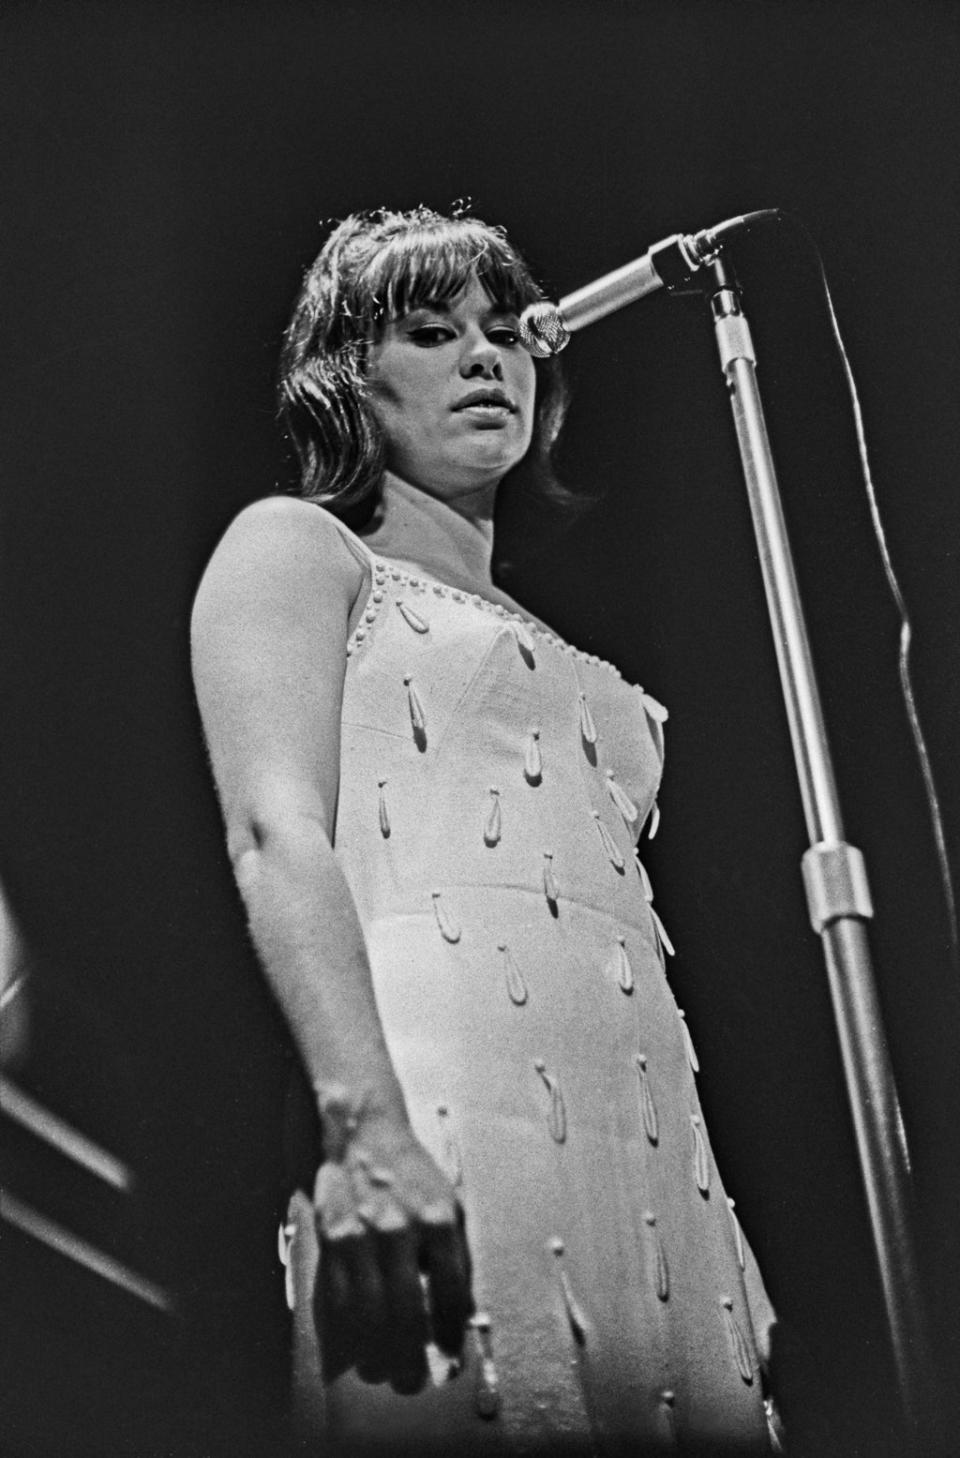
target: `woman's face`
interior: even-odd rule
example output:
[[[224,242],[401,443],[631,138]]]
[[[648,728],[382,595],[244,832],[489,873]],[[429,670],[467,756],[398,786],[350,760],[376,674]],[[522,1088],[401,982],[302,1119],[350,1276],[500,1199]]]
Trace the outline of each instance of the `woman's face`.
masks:
[[[451,499],[494,485],[525,455],[530,443],[534,418],[535,380],[533,360],[520,342],[517,317],[495,307],[476,276],[449,303],[420,308],[387,325],[381,337],[371,348],[367,367],[374,409],[388,440],[388,465],[405,479],[440,498]]]

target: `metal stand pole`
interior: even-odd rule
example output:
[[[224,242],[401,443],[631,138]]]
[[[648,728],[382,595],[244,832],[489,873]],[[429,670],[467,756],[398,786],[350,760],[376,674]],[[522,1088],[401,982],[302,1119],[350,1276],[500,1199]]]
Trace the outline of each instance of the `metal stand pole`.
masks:
[[[833,770],[756,377],[756,359],[734,272],[721,255],[710,264],[714,282],[707,287],[723,372],[728,388],[753,520],[810,843],[801,863],[811,921],[823,944],[833,1006],[911,1451],[923,1458],[922,1436],[934,1414],[926,1399],[930,1370],[920,1287],[910,1223],[909,1157],[875,988],[865,924],[873,913],[863,857],[859,850],[845,842]]]

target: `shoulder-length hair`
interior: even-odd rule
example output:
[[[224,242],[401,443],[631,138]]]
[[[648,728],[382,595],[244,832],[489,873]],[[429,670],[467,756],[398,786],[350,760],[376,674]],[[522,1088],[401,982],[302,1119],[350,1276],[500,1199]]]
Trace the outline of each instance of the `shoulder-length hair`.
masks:
[[[545,295],[502,229],[468,216],[445,217],[423,206],[406,212],[379,210],[352,214],[335,227],[306,275],[285,335],[280,361],[279,400],[281,418],[294,448],[300,468],[299,494],[343,516],[365,516],[375,506],[386,463],[386,440],[371,405],[366,372],[368,347],[387,323],[423,306],[450,302],[475,274],[497,307],[516,314]],[[537,395],[531,444],[523,460],[509,472],[510,484],[560,505],[575,499],[556,479],[550,457],[566,414],[567,392],[557,359],[537,360]]]

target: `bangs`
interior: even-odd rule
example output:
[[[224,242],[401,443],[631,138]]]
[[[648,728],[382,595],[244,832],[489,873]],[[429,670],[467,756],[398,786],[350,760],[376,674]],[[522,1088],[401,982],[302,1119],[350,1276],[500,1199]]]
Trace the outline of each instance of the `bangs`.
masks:
[[[401,318],[418,308],[449,302],[466,287],[474,274],[499,310],[520,314],[525,307],[542,296],[523,261],[515,254],[506,237],[487,225],[458,219],[443,226],[418,229],[398,235],[381,245],[357,280],[356,313],[374,325]]]

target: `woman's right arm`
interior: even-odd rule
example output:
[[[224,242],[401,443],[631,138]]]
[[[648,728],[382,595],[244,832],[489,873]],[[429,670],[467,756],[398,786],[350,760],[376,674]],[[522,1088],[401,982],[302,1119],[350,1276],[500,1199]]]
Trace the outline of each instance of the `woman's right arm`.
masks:
[[[416,1389],[425,1379],[426,1326],[419,1270],[428,1274],[433,1338],[447,1351],[457,1351],[470,1307],[468,1259],[453,1189],[412,1134],[402,1092],[384,1039],[357,912],[333,848],[340,756],[340,722],[349,614],[363,585],[363,574],[327,514],[301,501],[279,497],[256,503],[238,516],[217,548],[197,593],[192,622],[194,681],[226,827],[229,852],[261,964],[294,1037],[319,1105],[326,1150],[315,1193],[322,1252],[321,1322],[328,1376],[353,1364],[371,1380],[389,1380],[401,1390]]]

